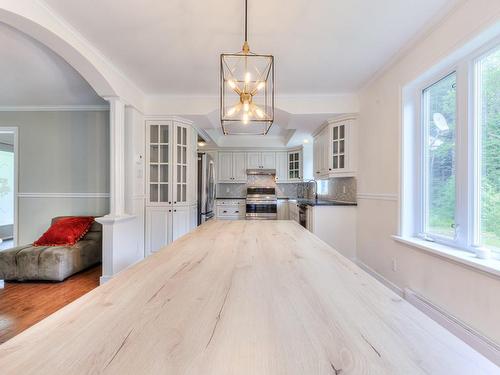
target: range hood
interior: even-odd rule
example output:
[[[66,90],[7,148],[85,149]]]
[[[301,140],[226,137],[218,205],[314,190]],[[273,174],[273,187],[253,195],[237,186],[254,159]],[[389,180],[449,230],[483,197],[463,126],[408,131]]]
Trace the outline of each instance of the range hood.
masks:
[[[247,175],[262,175],[275,176],[276,174],[276,170],[274,169],[247,169]]]

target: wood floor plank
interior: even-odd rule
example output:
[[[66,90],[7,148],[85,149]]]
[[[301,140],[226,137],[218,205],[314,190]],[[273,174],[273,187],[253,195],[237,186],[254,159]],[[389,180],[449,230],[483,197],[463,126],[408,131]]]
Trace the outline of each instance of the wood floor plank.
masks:
[[[286,221],[211,221],[161,251],[118,275],[108,283],[96,289],[0,346],[0,367],[5,374],[69,374],[301,374],[356,374],[498,374],[498,368],[316,237],[295,223]]]
[[[7,282],[4,289],[0,289],[0,344],[6,341],[45,318],[98,286],[101,273],[101,265],[91,268],[75,275],[62,282]]]

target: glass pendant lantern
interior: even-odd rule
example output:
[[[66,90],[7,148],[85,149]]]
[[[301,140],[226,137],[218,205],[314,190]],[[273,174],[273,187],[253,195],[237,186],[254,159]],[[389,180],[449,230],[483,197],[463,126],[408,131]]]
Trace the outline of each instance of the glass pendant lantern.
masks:
[[[247,0],[245,0],[245,39],[241,52],[221,54],[220,61],[220,114],[222,131],[224,135],[267,135],[274,121],[274,56],[268,55],[256,54],[250,51],[247,39]]]

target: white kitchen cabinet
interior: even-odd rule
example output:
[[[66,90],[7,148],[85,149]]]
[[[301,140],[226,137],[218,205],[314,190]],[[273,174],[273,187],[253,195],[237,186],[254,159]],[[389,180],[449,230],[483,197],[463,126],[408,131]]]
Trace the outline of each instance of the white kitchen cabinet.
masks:
[[[172,241],[174,241],[190,231],[191,229],[190,211],[190,207],[186,206],[181,206],[179,207],[174,207],[172,210],[172,221],[171,219],[172,227]]]
[[[289,154],[285,151],[281,152],[276,152],[276,182],[286,182],[288,179],[288,163],[287,159]]]
[[[351,117],[347,117],[342,119],[336,119],[329,122],[314,137],[314,149],[313,151],[314,159],[313,163],[314,167],[314,174],[315,178],[343,177],[352,177],[356,175],[357,169],[357,122],[355,118]]]
[[[309,206],[307,209],[307,229],[345,256],[350,259],[355,259],[356,253],[356,219],[357,211],[356,206]]]
[[[218,172],[218,182],[223,183],[246,183],[247,177],[246,168],[247,170],[247,153],[241,152],[218,152],[218,164],[217,168]]]
[[[284,199],[278,199],[277,202],[277,219],[280,220],[288,220],[290,219],[289,212],[289,205],[288,200]]]
[[[262,152],[261,155],[261,164],[263,169],[276,169],[276,153],[274,152]]]
[[[196,177],[196,136],[195,132],[188,122],[185,123],[176,119],[155,120],[146,120],[146,188],[145,249],[146,255],[158,250],[192,229],[196,226],[196,222],[190,219],[192,207],[196,205],[196,192],[197,188]]]
[[[216,218],[220,220],[244,220],[246,216],[246,201],[243,199],[223,199],[225,200],[218,199],[216,202]]]
[[[191,169],[196,168],[192,154],[197,152],[193,144],[194,130],[188,125],[178,121],[169,120],[151,121],[147,120],[146,125],[147,144],[146,149],[146,156],[147,206],[189,205],[195,203],[196,181]]]
[[[171,212],[172,208],[165,210],[165,207],[146,207],[146,215],[145,222],[146,226],[145,235],[145,247],[147,255],[157,251],[166,246],[171,242],[172,235],[171,226],[172,217]]]
[[[234,152],[233,155],[233,173],[234,181],[241,183],[246,183],[247,181],[247,170],[246,157],[246,153],[242,152]]]
[[[247,165],[248,169],[276,169],[276,157],[275,152],[247,152]]]
[[[288,153],[288,159],[287,163],[288,171],[288,180],[291,181],[298,181],[302,179],[302,152],[300,151],[291,151],[289,152]]]
[[[248,169],[260,169],[262,168],[261,161],[261,153],[259,152],[248,152],[247,155],[247,165]]]
[[[299,222],[299,210],[298,206],[297,201],[293,200],[289,200],[288,204],[289,214],[289,220],[296,221],[298,224]]]
[[[218,155],[217,176],[219,182],[233,182],[233,152],[219,152]]]

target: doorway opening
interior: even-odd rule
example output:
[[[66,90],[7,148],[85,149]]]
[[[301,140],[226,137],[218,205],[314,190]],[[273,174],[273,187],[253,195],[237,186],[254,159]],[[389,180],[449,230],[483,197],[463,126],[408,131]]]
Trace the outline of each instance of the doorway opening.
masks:
[[[12,128],[0,127],[0,250],[15,247],[17,239],[17,175],[17,128]]]

